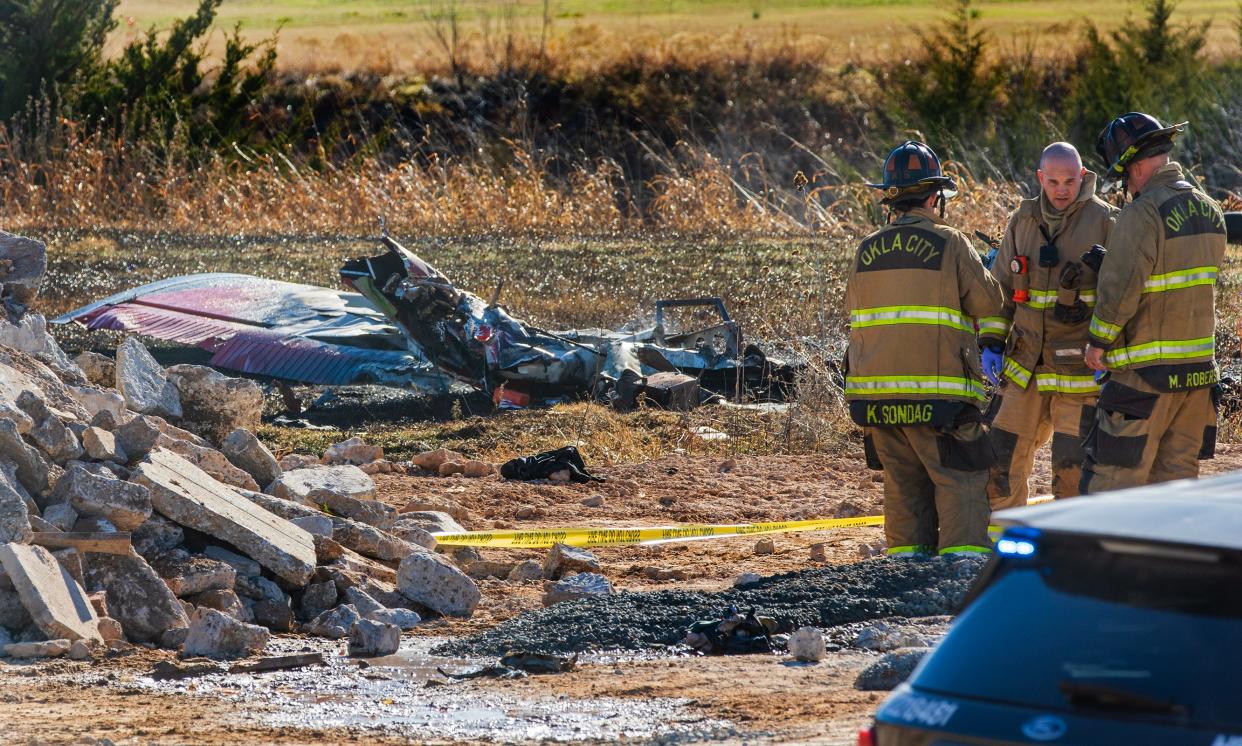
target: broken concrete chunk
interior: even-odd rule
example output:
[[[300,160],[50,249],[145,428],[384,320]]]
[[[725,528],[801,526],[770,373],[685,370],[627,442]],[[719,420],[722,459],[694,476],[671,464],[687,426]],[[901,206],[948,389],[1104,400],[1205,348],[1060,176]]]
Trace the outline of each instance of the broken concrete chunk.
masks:
[[[184,645],[184,651],[187,656],[197,655],[217,659],[227,659],[245,657],[262,651],[271,637],[267,628],[241,622],[216,609],[201,609],[196,619],[191,623]]]
[[[312,504],[309,497],[315,492],[330,493],[339,497],[362,501],[374,499],[376,490],[373,480],[356,466],[346,465],[286,471],[267,488],[266,492],[276,497],[304,504]]]
[[[71,386],[67,389],[82,406],[91,420],[105,412],[117,424],[126,419],[126,408],[124,399],[114,391],[102,389],[91,386]]]
[[[543,563],[544,576],[551,579],[558,579],[567,574],[597,571],[601,568],[598,559],[587,549],[557,543],[552,546]]]
[[[361,618],[356,609],[349,605],[342,605],[320,614],[302,628],[305,633],[332,639],[340,639],[345,637],[353,627]]]
[[[183,425],[189,430],[215,443],[220,443],[229,433],[239,428],[254,430],[258,428],[263,407],[263,390],[252,380],[228,377],[209,367],[183,364],[170,367],[166,372],[167,379],[177,389],[183,412]]]
[[[291,519],[291,522],[307,531],[313,535],[329,538],[333,536],[334,527],[332,519],[326,515],[311,515]]]
[[[796,660],[804,662],[817,662],[823,660],[828,655],[823,634],[820,629],[808,626],[799,628],[790,637],[788,643],[788,651]]]
[[[0,311],[0,345],[22,352],[49,367],[59,376],[74,383],[86,383],[84,375],[59,346],[47,331],[46,320],[41,313],[28,313],[14,323],[7,323]]]
[[[467,530],[447,512],[426,510],[428,511],[418,511],[402,512],[394,525],[394,529],[399,525],[420,528],[432,534],[439,533],[463,533]]]
[[[370,618],[372,613],[386,608],[369,595],[364,591],[355,587],[345,589],[345,601],[357,610],[359,614],[366,618]]]
[[[398,519],[390,532],[393,536],[415,545],[434,551],[437,546],[436,540],[429,531],[411,523],[407,524]]]
[[[481,594],[476,583],[459,569],[438,555],[427,552],[417,552],[404,558],[399,565],[397,579],[397,589],[407,598],[446,616],[470,617],[481,598]]]
[[[237,489],[236,492],[264,510],[291,521],[297,518],[329,518],[316,507],[308,506],[262,493],[247,490]]]
[[[155,445],[162,434],[155,419],[147,416],[138,416],[130,419],[119,426],[113,429],[118,446],[127,454],[132,462],[144,458]]]
[[[89,424],[94,427],[111,432],[115,431],[126,418],[119,418],[111,412],[107,410],[101,410],[92,417]]]
[[[183,413],[177,389],[168,381],[164,370],[136,338],[130,336],[117,347],[115,387],[123,396],[129,409],[138,413],[180,419]]]
[[[0,232],[0,259],[5,269],[0,279],[0,300],[6,305],[10,321],[19,318],[24,309],[17,307],[28,306],[37,297],[42,280],[46,272],[46,246],[38,240],[5,232]]]
[[[403,630],[413,629],[419,625],[422,620],[419,614],[409,609],[401,608],[383,608],[370,613],[367,618],[377,622],[392,624]]]
[[[281,458],[278,463],[283,471],[289,471],[308,468],[314,468],[320,465],[319,459],[311,455],[294,453],[287,455]]]
[[[233,465],[223,454],[207,446],[201,446],[189,441],[177,439],[164,432],[156,442],[156,446],[167,450],[180,456],[219,482],[241,489],[258,490],[259,486],[249,474]]]
[[[82,444],[90,458],[101,461],[110,461],[123,464],[128,462],[128,456],[118,444],[114,434],[104,429],[92,426],[85,429],[82,435]]]
[[[25,443],[13,420],[0,418],[0,456],[16,464],[16,475],[21,485],[36,497],[45,494],[49,486],[49,465],[42,455],[33,447]]]
[[[613,594],[613,589],[609,580],[605,577],[596,573],[579,573],[553,583],[547,583],[544,588],[545,592],[541,602],[545,607],[562,602]]]
[[[208,545],[203,552],[208,558],[225,563],[233,567],[238,576],[257,576],[261,574],[261,565],[256,561],[215,545]]]
[[[26,436],[55,463],[62,464],[69,460],[80,458],[83,454],[83,449],[77,437],[57,416],[50,412],[41,398],[29,391],[22,391],[17,400],[17,406],[31,416],[35,424]]]
[[[6,474],[0,473],[0,543],[14,542],[19,543],[26,543],[30,541],[33,532],[31,522],[30,508],[25,497],[17,488],[15,484],[11,484]]]
[[[901,648],[885,654],[878,660],[870,665],[859,674],[855,682],[855,688],[865,691],[885,691],[892,690],[907,679],[930,649],[926,648]]]
[[[54,639],[42,642],[22,642],[9,644],[4,646],[4,654],[9,657],[18,658],[42,658],[59,657],[68,653],[72,646],[72,642],[67,639]]]
[[[115,385],[115,374],[116,364],[113,359],[104,355],[90,351],[83,351],[74,358],[74,362],[83,372],[87,379],[92,385],[106,389],[111,388]]]
[[[40,547],[15,544],[0,545],[0,563],[11,580],[17,593],[37,628],[50,638],[85,639],[101,639],[98,629],[98,619],[84,589],[47,549]]]
[[[280,588],[273,582],[258,575],[238,575],[235,580],[234,589],[239,595],[256,600],[266,600],[276,602],[283,602],[287,604],[288,598]]]
[[[83,464],[75,464],[60,478],[51,497],[56,502],[66,501],[83,517],[105,517],[119,530],[129,531],[136,529],[151,516],[152,504],[148,490],[143,486],[118,479],[106,471],[93,470]]]
[[[312,620],[335,606],[338,599],[338,592],[336,584],[330,580],[322,582],[308,584],[304,590],[301,601],[301,615],[304,620]]]
[[[515,563],[489,560],[479,560],[465,564],[464,569],[469,576],[477,580],[489,578],[507,579],[515,567]]]
[[[110,642],[124,639],[124,631],[119,621],[110,617],[100,617],[98,626],[101,636],[105,642]]]
[[[251,611],[234,591],[230,589],[214,589],[188,597],[186,600],[197,607],[217,610],[230,616],[239,621],[249,623],[253,622],[253,615]]]
[[[24,435],[28,433],[34,426],[34,420],[26,413],[12,403],[4,402],[0,404],[0,419],[8,419],[13,421],[19,434]]]
[[[390,655],[396,652],[400,647],[401,629],[395,625],[370,620],[364,618],[355,623],[349,631],[348,652],[350,656],[367,657]]]
[[[159,554],[179,546],[184,540],[184,532],[181,526],[157,513],[153,514],[130,535],[135,551],[149,561]]]
[[[282,470],[273,455],[251,431],[244,428],[236,428],[221,440],[221,452],[232,464],[246,472],[253,478],[260,489],[267,488],[282,474]]]
[[[404,541],[373,526],[346,519],[334,518],[332,536],[333,540],[350,549],[366,556],[385,561],[400,561],[413,552],[426,551],[422,548]]]
[[[73,641],[67,654],[70,659],[82,661],[85,660],[94,660],[97,656],[102,655],[105,649],[105,644],[101,641],[96,641],[89,643],[82,640]]]
[[[255,602],[251,608],[254,623],[267,628],[275,632],[289,632],[294,628],[295,624],[294,616],[288,602],[273,601],[264,599]]]
[[[86,553],[86,573],[88,588],[106,591],[109,611],[115,619],[121,623],[127,637],[134,642],[158,642],[168,630],[188,627],[189,621],[181,604],[163,580],[143,557],[98,553]]]
[[[334,490],[318,489],[310,492],[306,499],[307,504],[325,507],[334,515],[340,516],[384,530],[392,527],[397,517],[397,510],[375,499],[356,499],[352,497],[338,494]]]
[[[81,516],[75,523],[71,531],[75,533],[103,534],[112,533],[118,533],[118,529],[113,523],[103,516]]]
[[[527,559],[515,565],[507,576],[507,581],[515,583],[520,583],[529,582],[542,579],[543,575],[543,567],[540,561],[532,559]]]
[[[304,585],[313,573],[316,563],[314,541],[310,534],[286,520],[260,508],[234,491],[220,484],[192,464],[170,452],[159,450],[153,452],[135,469],[133,480],[149,488],[153,505],[160,513],[182,525],[200,531],[230,544],[280,577],[295,585]]]
[[[384,459],[383,447],[368,445],[360,437],[353,437],[344,441],[338,442],[328,447],[322,456],[321,463],[332,465],[340,465],[349,464],[360,466]]]
[[[192,555],[180,550],[173,550],[157,557],[151,565],[163,579],[173,593],[180,599],[213,590],[232,590],[236,574],[233,567],[223,562],[196,555]]]

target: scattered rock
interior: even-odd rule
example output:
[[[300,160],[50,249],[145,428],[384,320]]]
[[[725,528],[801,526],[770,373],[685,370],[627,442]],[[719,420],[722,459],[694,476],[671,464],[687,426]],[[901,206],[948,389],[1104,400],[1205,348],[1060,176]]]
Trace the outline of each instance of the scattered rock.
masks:
[[[448,461],[441,464],[437,467],[436,472],[439,476],[444,477],[450,476],[464,472],[464,463],[456,461]]]
[[[67,501],[83,517],[104,517],[121,531],[132,531],[141,526],[152,514],[152,502],[149,490],[145,486],[117,479],[106,471],[98,472],[76,463],[57,483],[51,499],[58,501]]]
[[[166,371],[167,379],[177,390],[184,414],[181,419],[186,429],[219,444],[234,429],[243,428],[253,431],[258,428],[263,407],[263,393],[258,384],[250,380],[229,377],[211,368],[203,366],[182,364],[173,366]]]
[[[82,444],[90,458],[102,461],[112,461],[118,463],[128,463],[128,455],[118,445],[115,436],[110,432],[101,428],[91,426],[85,429],[82,436]]]
[[[852,500],[844,500],[839,504],[834,512],[833,517],[838,519],[858,517],[868,515],[868,511],[864,506],[857,502]]]
[[[32,620],[17,591],[13,589],[0,589],[0,627],[12,629],[22,629],[31,624]]]
[[[275,497],[312,506],[316,505],[311,499],[312,493],[318,493],[317,498],[327,494],[359,501],[370,501],[375,499],[376,491],[374,481],[356,466],[345,465],[286,471],[264,490]]]
[[[110,411],[106,410],[102,410],[95,414],[90,421],[90,426],[95,427],[112,432],[116,430],[125,419],[119,418]],[[118,442],[118,448],[120,447]]]
[[[562,602],[613,594],[613,589],[609,580],[602,575],[595,573],[580,573],[556,582],[545,583],[542,602],[545,607]]]
[[[398,516],[396,509],[376,499],[361,499],[339,494],[332,490],[323,489],[311,491],[305,502],[312,505],[324,506],[334,515],[344,517],[385,531],[393,526]]]
[[[472,478],[480,478],[488,476],[494,473],[494,466],[489,463],[476,460],[470,460],[463,463],[461,472],[465,477]]]
[[[237,428],[229,433],[221,442],[220,451],[232,464],[249,474],[260,488],[266,488],[282,475],[282,469],[270,451],[249,429]]]
[[[351,465],[360,466],[384,459],[383,447],[368,445],[360,437],[353,437],[334,444],[328,447],[322,456],[321,463],[331,465]]]
[[[184,598],[215,590],[232,590],[236,575],[234,568],[223,562],[196,555],[191,555],[183,550],[173,550],[156,558],[151,565],[177,597]]]
[[[264,577],[257,575],[238,575],[235,581],[234,589],[239,595],[256,600],[264,600],[288,604],[288,598],[278,585]]]
[[[85,376],[72,360],[67,356],[47,331],[46,319],[40,313],[27,313],[15,323],[4,322],[3,310],[0,310],[0,345],[22,352],[54,370],[66,380],[75,383],[86,383]],[[0,305],[9,305],[0,300]]]
[[[489,578],[507,579],[516,565],[512,562],[502,562],[487,560],[479,560],[469,563],[465,568],[466,573],[472,578],[478,580]]]
[[[106,518],[101,516],[85,516],[79,518],[72,527],[73,532],[88,533],[115,533],[120,530],[110,521]]]
[[[360,621],[361,617],[355,608],[346,604],[324,612],[317,616],[310,622],[303,626],[302,630],[309,634],[332,639],[340,639],[346,637],[355,624]]]
[[[313,515],[311,516],[303,516],[290,519],[291,523],[300,527],[313,535],[332,538],[334,529],[332,518],[326,515]]]
[[[38,294],[42,280],[46,272],[46,247],[42,242],[26,237],[0,231],[0,258],[4,263],[4,272],[0,279],[0,299],[10,321],[19,319]]]
[[[223,454],[208,446],[198,445],[190,441],[177,439],[164,431],[156,442],[157,447],[162,448],[181,457],[217,481],[236,488],[257,491],[260,487],[249,474],[231,463]]]
[[[106,593],[99,591],[88,593],[88,599],[99,618],[111,616],[108,612],[106,597]]]
[[[394,532],[399,527],[409,526],[422,529],[430,534],[441,533],[463,533],[467,530],[449,514],[441,511],[426,510],[422,511],[402,512],[394,525]]]
[[[817,628],[808,626],[799,628],[791,635],[787,644],[789,653],[798,661],[811,662],[817,662],[823,660],[826,656],[827,652],[822,631]]]
[[[8,419],[13,421],[19,434],[24,435],[30,432],[34,425],[33,419],[13,403],[5,402],[0,403],[0,419]]]
[[[461,463],[467,460],[462,454],[446,449],[438,449],[432,451],[421,453],[416,455],[411,458],[411,463],[421,469],[435,473],[437,473],[441,465],[450,461]]]
[[[159,554],[179,546],[184,540],[184,532],[182,527],[159,514],[153,512],[151,516],[131,533],[131,541],[137,553],[150,560]]]
[[[929,647],[930,643],[926,638],[914,632],[882,622],[878,622],[862,629],[858,632],[853,642],[854,646],[862,649],[880,652],[885,652],[901,648],[910,648]]]
[[[332,538],[341,545],[366,556],[385,561],[400,561],[411,553],[425,551],[422,547],[409,543],[373,526],[341,518],[333,518]]]
[[[88,386],[71,386],[67,388],[85,410],[92,424],[97,417],[106,418],[100,420],[112,426],[104,428],[110,430],[126,419],[127,410],[124,399],[115,391]]]
[[[167,630],[188,627],[189,621],[181,604],[163,580],[141,556],[94,553],[86,553],[86,585],[91,591],[102,590],[106,592],[109,611],[122,626],[128,638],[136,642],[158,642]]]
[[[31,539],[32,531],[30,508],[25,495],[21,492],[15,479],[11,481],[4,471],[0,469],[0,543],[10,542],[25,543]]]
[[[129,409],[138,413],[180,419],[183,414],[178,391],[168,380],[164,371],[141,343],[135,337],[128,337],[117,348],[115,387],[125,399]]]
[[[810,546],[810,560],[817,562],[827,562],[828,560],[826,543],[817,543]]]
[[[529,505],[518,508],[514,515],[515,518],[519,520],[524,520],[539,517],[542,513],[539,508]]]
[[[253,614],[232,589],[215,589],[191,596],[185,600],[198,607],[217,610],[239,621],[248,623],[253,621]]]
[[[405,541],[433,551],[437,548],[438,544],[434,536],[428,531],[418,526],[404,523],[399,518],[389,533],[394,536]]]
[[[209,545],[202,551],[208,558],[228,564],[235,570],[238,577],[245,576],[259,576],[263,570],[261,564],[249,558],[215,545]]]
[[[401,634],[401,629],[395,625],[370,620],[364,618],[355,623],[349,631],[348,651],[350,656],[365,657],[391,655],[399,650]]]
[[[308,584],[304,590],[301,601],[301,615],[303,619],[309,620],[317,618],[326,611],[330,610],[337,604],[338,594],[336,583],[329,581]]]
[[[865,691],[890,691],[906,680],[929,650],[928,648],[904,648],[887,653],[860,673],[855,682],[855,688]]]
[[[137,461],[147,456],[162,434],[154,418],[143,416],[138,416],[130,419],[119,426],[113,429],[118,447],[125,452],[131,461]]]
[[[743,572],[736,577],[733,583],[734,587],[741,587],[751,585],[759,582],[763,580],[763,576],[753,572]]]
[[[124,639],[124,632],[120,622],[110,617],[100,617],[98,626],[102,639],[106,642],[110,642]]]
[[[417,552],[406,556],[399,565],[397,577],[397,588],[405,597],[446,616],[470,617],[481,598],[481,594],[476,583],[456,567],[435,553]]]
[[[593,495],[584,499],[581,504],[587,507],[602,507],[605,503],[605,498],[601,495]]]
[[[106,389],[111,388],[115,385],[116,375],[116,364],[113,359],[101,354],[89,351],[83,351],[74,358],[74,362],[82,371],[89,382],[93,385]]]
[[[41,642],[21,642],[5,645],[3,649],[6,656],[16,658],[42,658],[59,657],[68,653],[72,646],[71,641],[66,639],[57,639]]]
[[[304,454],[290,454],[283,457],[279,460],[278,464],[283,471],[291,471],[299,469],[310,468],[316,467],[320,465],[318,458]]]
[[[283,579],[296,585],[306,584],[313,572],[316,564],[314,541],[311,535],[286,520],[260,508],[235,491],[221,485],[192,464],[169,452],[158,450],[152,453],[134,470],[133,480],[149,488],[153,505],[160,513],[182,525],[229,543]]]
[[[717,468],[717,471],[721,473],[727,473],[732,471],[736,466],[736,459],[730,458],[720,463]]]
[[[104,652],[105,648],[103,641],[93,641],[89,642],[82,640],[77,640],[72,643],[67,655],[71,659],[80,661],[93,660]]]
[[[59,503],[48,506],[43,512],[43,519],[61,531],[69,531],[79,517],[77,511],[67,503]],[[3,528],[4,518],[0,516],[0,538],[5,532]],[[3,506],[3,498],[0,496],[0,506]],[[0,487],[0,493],[4,489]]]
[[[660,581],[666,581],[670,580],[679,581],[684,581],[688,579],[689,575],[687,571],[679,569],[669,569],[654,567],[648,567],[644,569],[644,575],[650,579]]]
[[[254,623],[267,628],[275,632],[288,632],[294,629],[295,621],[293,613],[288,602],[282,602],[263,599],[254,602],[251,608]]]
[[[270,632],[262,627],[241,622],[226,614],[214,609],[201,609],[196,619],[191,623],[184,644],[184,653],[188,656],[201,656],[217,659],[239,658],[255,654],[263,650],[270,638]]]
[[[14,421],[10,419],[0,419],[0,456],[16,464],[16,475],[20,484],[31,493],[36,496],[45,494],[49,486],[49,465],[35,448],[25,443],[20,434]]]
[[[860,558],[865,559],[884,555],[886,548],[886,544],[882,541],[871,542],[861,541],[858,546],[858,554]]]
[[[26,436],[55,463],[62,464],[69,460],[80,458],[84,452],[76,435],[55,415],[50,411],[42,399],[29,390],[21,392],[16,401],[17,407],[30,416],[35,424]]]
[[[515,565],[507,577],[508,581],[514,583],[523,583],[543,579],[543,565],[539,560],[529,559],[521,562]]]
[[[409,609],[401,608],[383,608],[372,612],[367,617],[373,621],[395,625],[401,630],[408,630],[417,627],[422,620],[419,614]]]
[[[763,538],[758,540],[754,546],[754,554],[757,556],[771,555],[775,553],[775,546],[773,538]]]
[[[558,579],[569,573],[596,571],[600,569],[599,561],[589,550],[557,543],[551,547],[543,562],[543,572],[545,577],[552,579]]]

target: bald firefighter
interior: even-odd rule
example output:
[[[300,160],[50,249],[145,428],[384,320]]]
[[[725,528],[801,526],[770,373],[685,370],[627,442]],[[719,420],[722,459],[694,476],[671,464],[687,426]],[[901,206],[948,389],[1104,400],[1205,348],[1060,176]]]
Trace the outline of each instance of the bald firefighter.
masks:
[[[1084,437],[1093,423],[1099,386],[1083,358],[1095,295],[1096,273],[1082,256],[1108,239],[1116,209],[1096,196],[1096,175],[1084,168],[1078,151],[1068,143],[1050,144],[1042,153],[1037,174],[1041,189],[1039,196],[1024,200],[1010,217],[992,272],[1004,290],[1004,305],[999,315],[979,320],[984,375],[1002,387],[992,403],[990,437],[998,458],[987,487],[992,510],[1025,505],[1029,495],[1029,479],[1037,450],[1051,438],[1052,493],[1058,498],[1079,495]]]
[[[1100,272],[1085,361],[1091,369],[1108,372],[1100,394],[1094,426],[1087,439],[1081,491],[1091,493],[1199,475],[1198,460],[1213,457],[1216,437],[1215,286],[1226,245],[1226,223],[1220,207],[1194,184],[1168,155],[1186,123],[1166,126],[1147,114],[1130,112],[1112,121],[1100,135],[1097,150],[1108,167],[1107,177],[1120,180],[1133,200],[1122,210],[1106,246],[1108,251]]]
[[[943,175],[937,155],[924,143],[908,141],[894,149],[885,161],[883,183],[868,185],[883,190],[883,202],[891,211],[889,224],[861,241],[849,273],[846,298],[850,319],[845,392],[853,421],[862,426],[869,467],[884,470],[886,538],[890,557],[989,552],[986,485],[993,455],[983,422],[984,389],[973,319],[997,314],[1002,300],[999,284],[990,276],[964,236],[943,221],[945,198],[956,193],[953,181]]]

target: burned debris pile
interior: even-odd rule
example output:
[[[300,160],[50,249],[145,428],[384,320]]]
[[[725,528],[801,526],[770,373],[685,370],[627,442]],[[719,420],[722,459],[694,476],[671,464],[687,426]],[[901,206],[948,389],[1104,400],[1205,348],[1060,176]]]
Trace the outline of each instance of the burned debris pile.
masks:
[[[744,343],[741,326],[730,317],[719,297],[656,301],[654,326],[634,331],[591,329],[548,331],[513,317],[499,301],[500,287],[489,301],[456,287],[444,274],[385,234],[383,254],[346,261],[339,277],[354,293],[235,274],[202,274],[171,278],[117,294],[57,318],[56,323],[76,322],[89,328],[124,331],[200,347],[212,353],[211,366],[305,384],[340,385],[373,383],[410,388],[430,395],[475,391],[486,393],[497,407],[510,408],[590,396],[626,410],[644,400],[666,408],[685,410],[714,398],[780,400],[790,394],[799,365],[769,356],[757,345]],[[714,324],[679,330],[673,315],[690,308],[716,317]]]

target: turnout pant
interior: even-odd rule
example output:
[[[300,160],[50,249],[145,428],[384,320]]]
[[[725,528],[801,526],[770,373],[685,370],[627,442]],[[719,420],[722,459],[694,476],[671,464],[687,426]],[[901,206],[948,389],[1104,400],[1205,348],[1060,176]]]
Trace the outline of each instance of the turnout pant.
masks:
[[[1084,458],[1083,439],[1094,423],[1097,397],[1093,394],[1040,393],[1033,381],[1025,390],[1008,381],[998,394],[989,434],[998,461],[991,471],[987,491],[991,508],[995,510],[1026,505],[1029,497],[1029,480],[1037,450],[1051,439],[1052,492],[1056,498],[1078,496],[1082,465]]]
[[[973,422],[942,428],[914,426],[867,428],[865,434],[872,468],[880,466],[884,473],[884,509],[886,538],[890,555],[925,553],[989,552],[992,546],[987,532],[990,513],[986,495],[988,468],[994,459],[983,425]]]
[[[1113,373],[1102,389],[1094,426],[1086,438],[1086,455],[1081,484],[1082,493],[1095,493],[1199,476],[1199,460],[1214,457],[1217,417],[1214,388],[1203,388],[1167,393],[1152,393],[1139,389],[1135,373]]]

